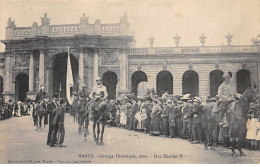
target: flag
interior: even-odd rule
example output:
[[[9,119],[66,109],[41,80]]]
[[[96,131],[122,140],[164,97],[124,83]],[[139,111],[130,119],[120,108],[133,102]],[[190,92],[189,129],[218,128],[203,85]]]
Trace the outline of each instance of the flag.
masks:
[[[66,96],[69,104],[72,105],[73,101],[73,99],[71,95],[71,88],[72,88],[74,84],[73,79],[72,71],[70,59],[69,48],[68,49],[68,53],[67,66],[67,70],[66,85]]]

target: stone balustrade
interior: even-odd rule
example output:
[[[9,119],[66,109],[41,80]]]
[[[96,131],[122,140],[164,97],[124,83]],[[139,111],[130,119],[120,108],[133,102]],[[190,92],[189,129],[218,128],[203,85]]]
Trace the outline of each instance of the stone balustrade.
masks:
[[[131,48],[129,54],[132,55],[160,55],[179,54],[198,54],[217,53],[255,53],[260,51],[260,46],[250,45],[241,45],[237,46],[208,46],[188,47],[164,47],[144,48]]]

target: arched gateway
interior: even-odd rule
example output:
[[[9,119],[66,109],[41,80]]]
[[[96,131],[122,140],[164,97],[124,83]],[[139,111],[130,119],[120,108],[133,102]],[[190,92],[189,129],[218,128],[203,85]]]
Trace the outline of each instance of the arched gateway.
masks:
[[[250,83],[250,72],[248,70],[244,69],[240,70],[239,70],[236,75],[237,79],[237,92],[241,94],[243,94],[245,90],[246,90]]]
[[[106,86],[108,95],[108,99],[115,99],[116,97],[116,90],[117,80],[117,76],[114,72],[110,71],[106,72],[105,72],[102,77],[103,85]]]
[[[136,96],[138,93],[137,93],[138,91],[138,84],[144,81],[147,82],[147,76],[145,72],[141,71],[137,71],[133,73],[131,79],[131,88],[132,94],[133,92]]]
[[[157,95],[161,96],[161,94],[164,90],[164,92],[167,91],[168,91],[170,95],[171,94],[173,93],[173,78],[172,74],[168,71],[164,70],[165,71],[162,71],[157,74],[156,81]]]
[[[68,53],[64,52],[65,53],[60,53],[56,55],[55,56],[53,62],[53,93],[57,93],[61,96],[59,97],[66,97],[66,81],[67,63]],[[76,91],[77,89],[78,67],[78,62],[76,58],[71,53],[70,55],[71,64],[72,72],[73,76],[74,86],[73,90]]]
[[[17,75],[15,79],[15,99],[16,101],[20,101],[24,102],[27,96],[27,93],[29,89],[29,77],[28,75],[24,73],[21,73]]]

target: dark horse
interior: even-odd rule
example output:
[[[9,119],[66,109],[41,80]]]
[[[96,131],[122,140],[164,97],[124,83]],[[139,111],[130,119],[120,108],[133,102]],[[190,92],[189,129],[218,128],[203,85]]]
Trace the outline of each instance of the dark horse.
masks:
[[[95,109],[96,103],[94,100],[91,102],[90,103],[90,107],[92,111],[91,110],[93,117],[93,122],[94,120],[93,127],[93,132],[94,140],[95,140],[97,145],[104,145],[103,139],[104,129],[105,131],[105,126],[107,121],[110,120],[111,113],[111,109],[113,109],[115,104],[113,104],[109,102],[106,100],[101,101],[98,105],[97,110]],[[100,122],[101,124],[101,135],[100,132]],[[96,125],[97,127],[97,137],[96,134]]]
[[[246,128],[247,114],[249,107],[249,103],[255,100],[255,99],[257,95],[255,88],[249,86],[238,101],[235,102],[234,110],[227,111],[227,119],[229,126],[230,124],[231,136],[231,140],[232,154],[233,156],[237,155],[235,151],[236,144],[239,151],[241,156],[243,156],[246,154],[242,151],[241,147],[242,143],[244,140],[246,132]],[[210,103],[203,108],[203,112],[206,112],[206,114],[209,125],[208,129],[209,141],[212,145],[212,146],[214,150],[214,144],[212,144],[213,136],[213,132],[214,128],[216,128],[218,120],[219,120],[218,113],[212,112],[211,112],[214,105],[213,103]],[[205,138],[205,149],[207,146],[207,138]],[[216,136],[215,139],[214,143],[216,143],[217,139],[216,140]],[[236,139],[238,139],[237,143]],[[208,114],[211,113],[210,115]]]

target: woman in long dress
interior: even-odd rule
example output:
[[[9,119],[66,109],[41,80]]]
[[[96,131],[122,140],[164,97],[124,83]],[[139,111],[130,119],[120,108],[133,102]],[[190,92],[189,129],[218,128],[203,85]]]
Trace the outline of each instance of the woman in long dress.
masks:
[[[150,134],[153,135],[160,135],[160,114],[162,110],[162,109],[159,105],[157,100],[154,100],[153,103],[151,120],[150,129]]]

